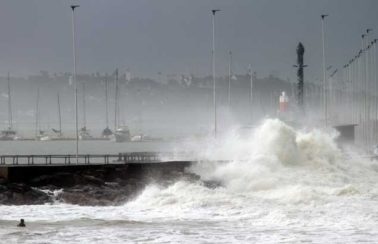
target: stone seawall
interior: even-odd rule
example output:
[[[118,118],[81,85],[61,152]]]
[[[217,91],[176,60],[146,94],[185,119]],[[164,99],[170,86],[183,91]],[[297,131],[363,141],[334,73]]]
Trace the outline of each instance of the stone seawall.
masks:
[[[184,162],[139,163],[132,164],[104,165],[80,165],[58,166],[32,166],[4,167],[0,170],[3,176],[3,181],[0,185],[0,204],[40,204],[58,201],[74,204],[87,205],[114,205],[121,204],[133,197],[148,184],[152,182],[159,182],[159,184],[167,184],[180,177],[193,177],[192,175],[185,172],[185,168],[191,165],[190,161]],[[5,175],[7,176],[7,181],[4,181]]]

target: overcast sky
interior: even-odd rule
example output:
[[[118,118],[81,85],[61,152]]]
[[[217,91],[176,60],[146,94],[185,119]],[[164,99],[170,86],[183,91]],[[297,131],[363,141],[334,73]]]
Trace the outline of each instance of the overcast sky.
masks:
[[[327,63],[337,67],[342,66],[361,46],[361,34],[368,27],[375,30],[370,38],[378,37],[378,1],[374,0],[205,0],[83,0],[74,2],[81,5],[77,12],[78,73],[109,72],[118,67],[123,71],[129,68],[134,75],[156,77],[157,73],[191,73],[199,75],[210,74],[211,68],[210,56],[211,44],[211,9],[218,8],[223,11],[216,14],[216,69],[218,74],[227,74],[228,51],[232,50],[234,57],[234,68],[236,73],[245,73],[250,63],[260,76],[273,73],[283,78],[295,76],[295,71],[292,67],[296,60],[295,51],[298,41],[302,41],[306,49],[305,61],[309,66],[306,70],[307,79],[321,78],[321,27],[320,14],[329,13],[326,24]],[[69,6],[72,1],[56,0],[1,0],[0,5],[0,76],[9,71],[18,75],[25,75],[43,70],[54,72],[72,71],[71,12]]]

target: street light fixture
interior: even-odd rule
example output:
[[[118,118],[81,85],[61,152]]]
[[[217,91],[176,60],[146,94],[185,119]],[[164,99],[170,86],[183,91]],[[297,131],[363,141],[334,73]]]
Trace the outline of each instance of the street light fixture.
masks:
[[[231,87],[232,71],[232,51],[229,51],[229,67],[228,74],[229,72],[228,77],[228,105],[230,111],[231,109]]]
[[[213,9],[212,11],[211,9],[212,17],[212,69],[213,87],[213,97],[214,115],[214,134],[216,137],[217,133],[217,113],[216,94],[216,90],[215,71],[215,14],[221,10],[217,9]]]
[[[327,101],[327,91],[326,72],[326,68],[325,49],[325,29],[324,25],[325,19],[328,15],[329,14],[323,14],[322,16],[321,14],[322,32],[322,53],[323,71],[323,94],[324,112],[325,126],[327,127],[328,114]]]
[[[73,78],[75,93],[75,121],[76,149],[76,162],[78,165],[79,142],[77,141],[79,140],[78,125],[78,90],[76,72],[76,50],[75,31],[75,9],[79,7],[79,5],[71,5],[72,13],[72,31],[73,51]]]

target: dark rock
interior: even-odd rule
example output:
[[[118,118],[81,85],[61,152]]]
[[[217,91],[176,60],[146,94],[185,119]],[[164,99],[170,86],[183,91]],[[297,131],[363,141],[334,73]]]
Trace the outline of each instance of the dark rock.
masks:
[[[163,185],[167,185],[171,184],[181,177],[187,180],[199,180],[198,176],[184,172],[182,166],[178,167],[165,165],[157,165],[132,165],[108,166],[93,168],[64,168],[62,172],[51,173],[35,177],[24,183],[16,183],[0,185],[0,204],[39,204],[51,202],[57,200],[71,204],[86,205],[118,205],[136,197],[149,183],[156,182]],[[53,195],[53,191],[62,189],[62,192],[57,196]],[[212,188],[212,183],[208,185]]]
[[[35,204],[41,204],[49,202],[51,202],[51,198],[48,195],[41,191],[24,184],[9,184],[5,186],[3,184],[2,189],[0,192],[0,204],[12,204],[16,205]]]
[[[7,183],[7,179],[0,177],[0,184],[3,184]]]
[[[31,187],[27,185],[20,183],[9,183],[8,186],[8,190],[10,190],[17,193],[24,193],[32,189],[31,188]]]
[[[63,172],[58,173],[49,175],[43,175],[39,177],[33,179],[30,184],[35,186],[39,186],[52,185],[59,187],[66,186],[72,186],[76,184],[76,180],[71,173]]]
[[[101,185],[105,185],[105,184],[104,180],[100,179],[90,175],[85,175],[81,176],[84,177],[82,178],[88,182],[88,184]]]
[[[4,184],[0,184],[0,192],[6,191],[8,189]]]

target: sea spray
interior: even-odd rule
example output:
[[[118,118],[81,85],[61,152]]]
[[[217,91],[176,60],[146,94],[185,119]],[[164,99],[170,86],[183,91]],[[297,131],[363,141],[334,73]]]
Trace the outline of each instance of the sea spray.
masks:
[[[197,139],[183,145],[193,157],[199,158],[200,162],[187,169],[198,176],[180,178],[171,184],[150,183],[138,196],[122,205],[109,207],[68,205],[60,203],[49,205],[17,206],[0,206],[0,234],[5,242],[17,242],[16,236],[24,237],[23,232],[15,232],[17,220],[24,217],[28,223],[27,238],[33,242],[40,242],[47,239],[53,243],[72,242],[97,242],[122,243],[126,240],[145,243],[154,242],[196,243],[200,242],[229,243],[263,243],[296,242],[331,243],[344,242],[349,243],[364,242],[377,243],[378,202],[378,177],[377,162],[350,153],[346,154],[337,147],[334,134],[315,129],[306,130],[293,128],[278,120],[267,120],[251,131],[241,136],[236,129],[214,138]],[[208,181],[218,181],[219,184],[208,184]],[[228,160],[224,162],[218,162],[222,159]]]
[[[215,140],[213,137],[200,140],[193,140],[186,143],[184,147],[200,160],[187,170],[199,176],[202,181],[196,182],[179,181],[168,187],[152,186],[147,188],[136,200],[139,206],[152,201],[154,206],[159,205],[179,206],[200,205],[204,202],[210,206],[209,199],[221,202],[232,199],[247,203],[250,199],[272,200],[284,203],[309,203],[315,201],[324,202],[333,197],[358,194],[363,190],[359,189],[360,181],[365,181],[359,173],[372,174],[370,166],[359,163],[352,165],[352,161],[346,160],[335,141],[337,133],[313,129],[296,129],[277,119],[268,119],[246,134],[240,135],[236,129],[231,130],[219,136]],[[217,182],[218,188],[208,188],[206,182]]]
[[[213,157],[194,165],[190,170],[194,173],[199,174],[204,181],[219,181],[224,186],[232,192],[239,192],[246,193],[250,192],[280,188],[287,184],[291,185],[293,179],[298,183],[301,179],[290,178],[294,174],[307,170],[302,167],[317,167],[321,164],[326,167],[336,161],[340,156],[340,151],[337,147],[333,139],[329,136],[318,130],[312,130],[308,132],[296,130],[277,119],[268,119],[251,132],[249,136],[239,137],[235,135],[228,135],[217,142],[217,147],[214,151],[214,145],[206,149],[211,152],[199,153],[203,155],[212,155],[211,151],[222,154],[229,160],[229,163],[223,164],[216,162],[211,162]],[[297,185],[293,188],[302,190]]]

